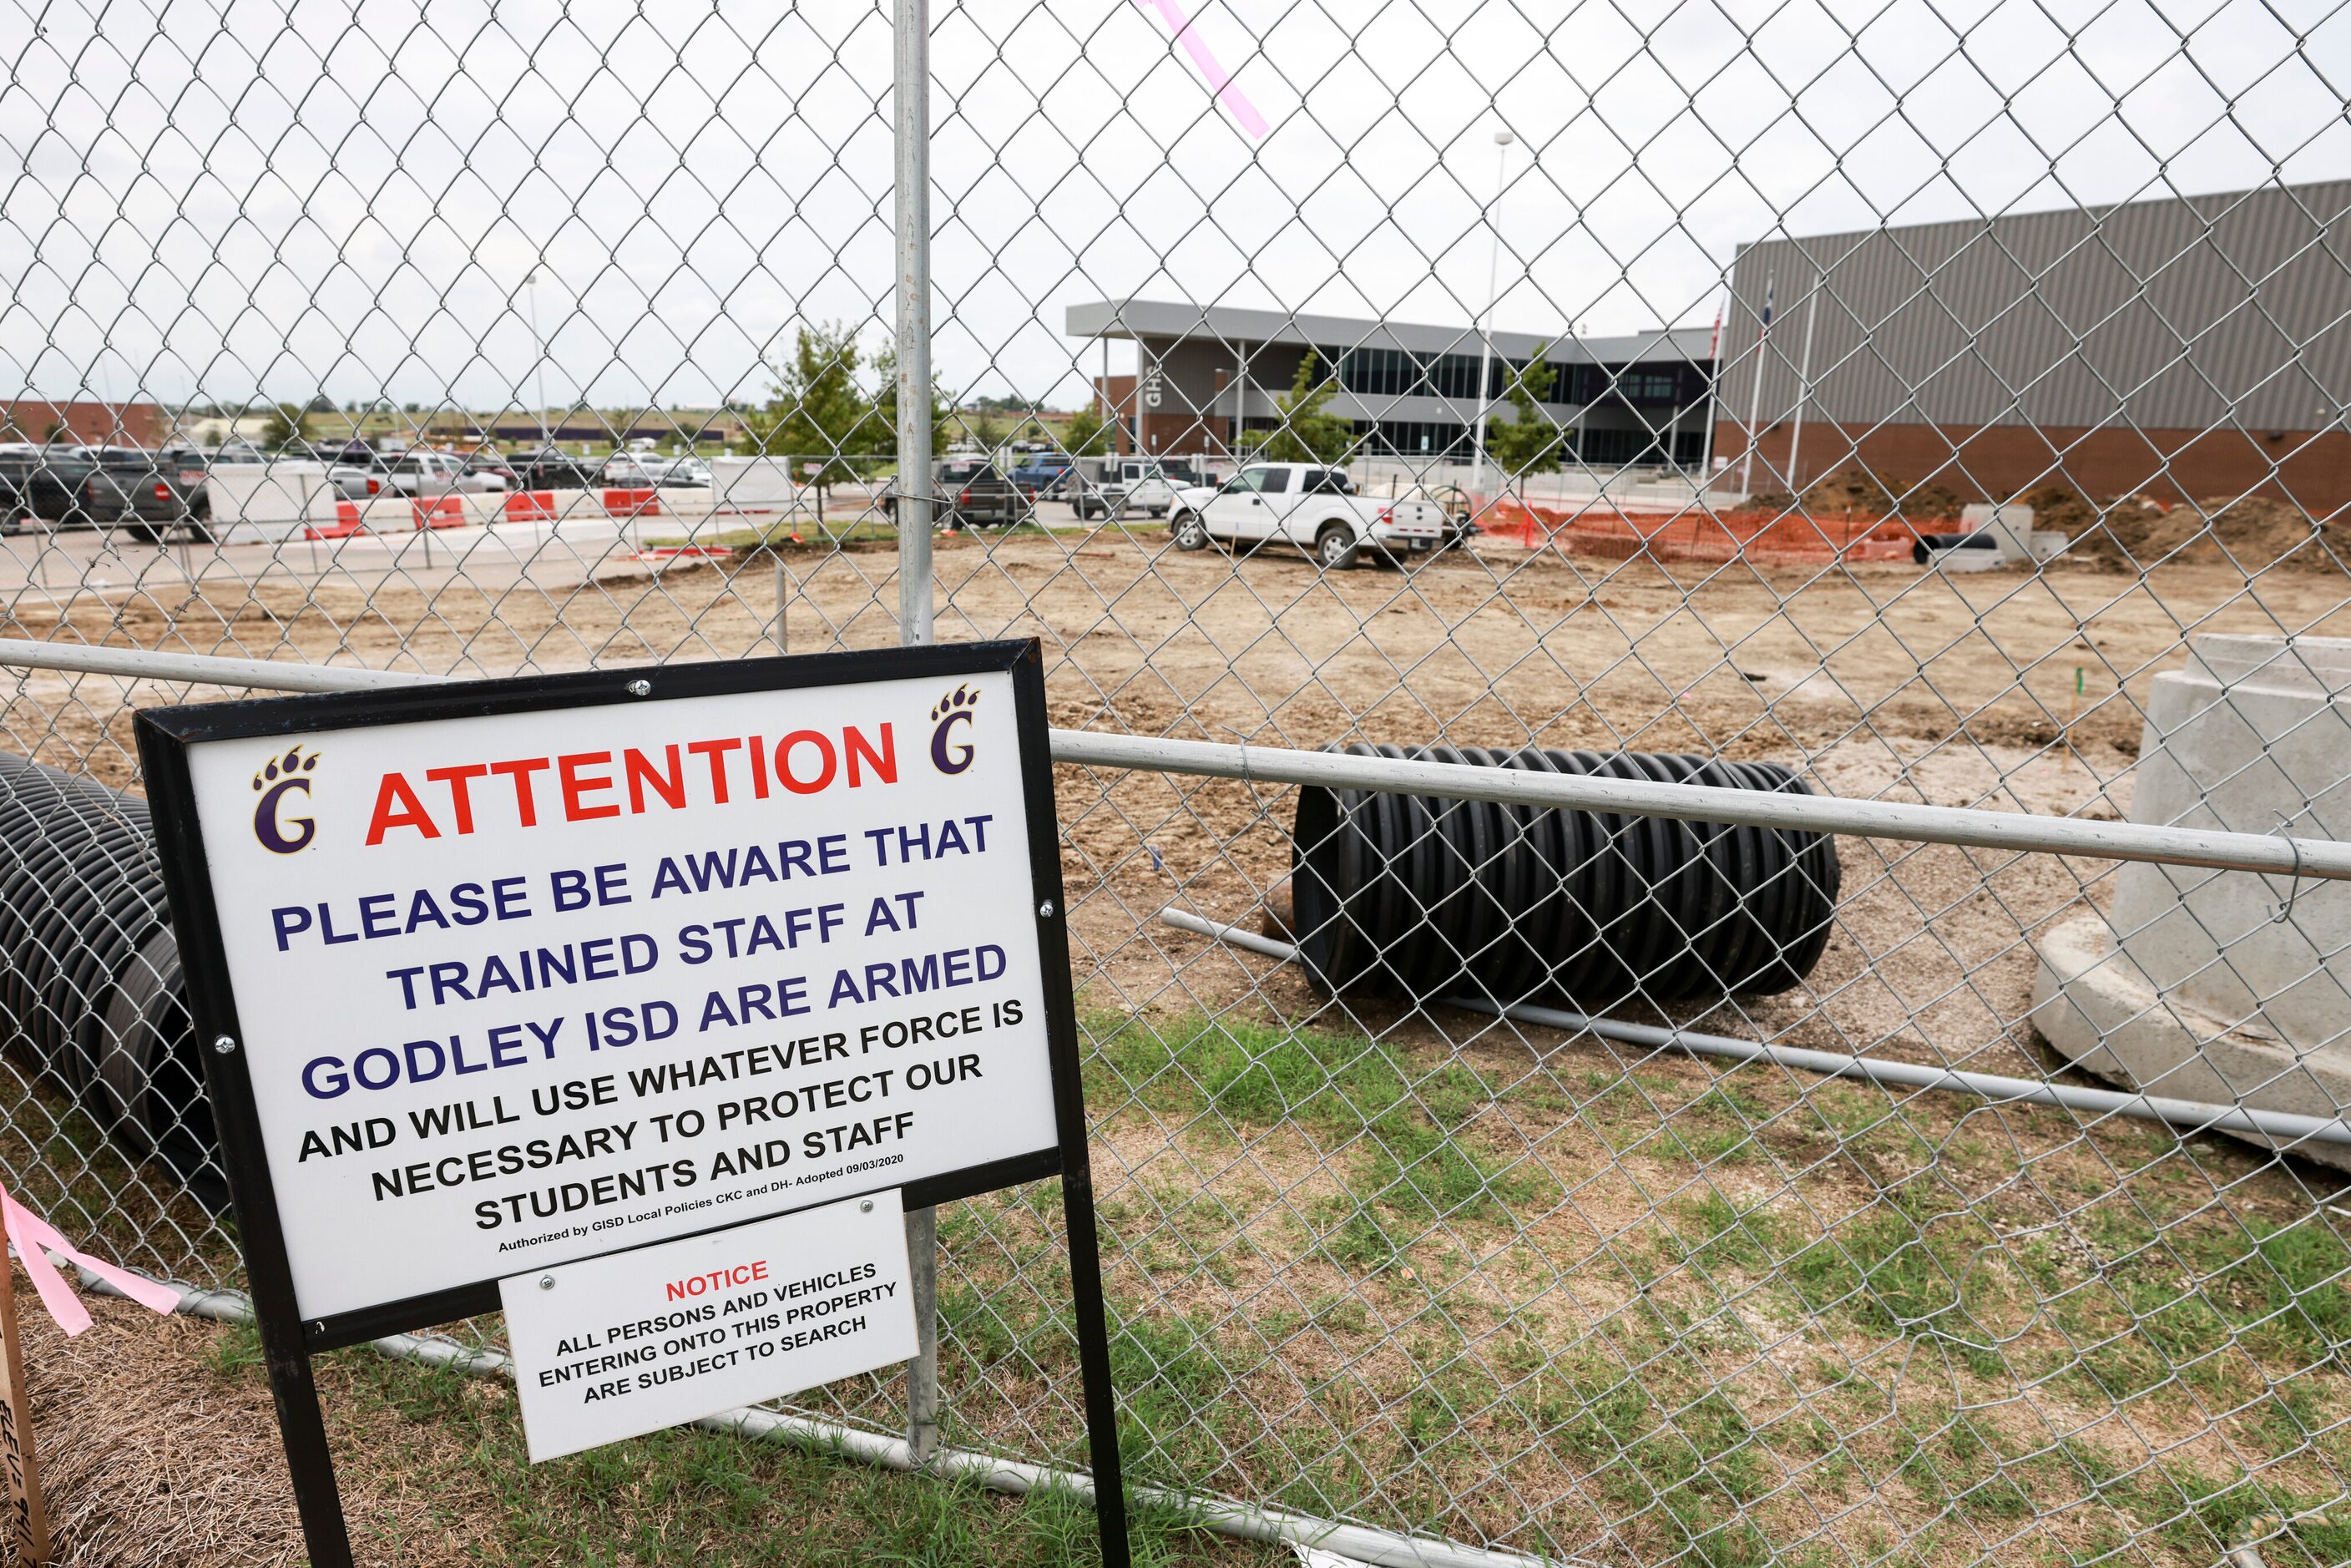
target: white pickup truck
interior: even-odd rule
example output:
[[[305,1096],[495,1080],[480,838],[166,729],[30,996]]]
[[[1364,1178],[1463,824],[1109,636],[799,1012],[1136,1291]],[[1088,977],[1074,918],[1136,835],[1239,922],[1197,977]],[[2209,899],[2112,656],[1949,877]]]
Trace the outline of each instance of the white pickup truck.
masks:
[[[1381,499],[1357,496],[1342,470],[1306,464],[1252,464],[1219,486],[1188,488],[1176,493],[1170,513],[1170,529],[1177,549],[1196,551],[1213,540],[1244,548],[1266,541],[1284,541],[1308,550],[1325,570],[1352,568],[1366,547],[1384,555],[1437,551],[1449,541],[1448,519],[1442,506],[1429,499]]]
[[[1079,517],[1115,517],[1140,511],[1155,517],[1168,514],[1180,489],[1201,483],[1201,475],[1181,461],[1127,456],[1077,459],[1061,486]]]

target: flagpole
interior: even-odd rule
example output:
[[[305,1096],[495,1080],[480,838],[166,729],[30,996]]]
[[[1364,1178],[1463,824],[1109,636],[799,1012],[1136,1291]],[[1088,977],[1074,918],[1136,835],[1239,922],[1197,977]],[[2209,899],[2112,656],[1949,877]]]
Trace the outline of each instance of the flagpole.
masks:
[[[1802,488],[1799,466],[1799,455],[1806,406],[1810,393],[1810,373],[1818,296],[1823,284],[1821,275],[1816,269],[1813,288],[1806,302],[1805,326],[1800,356],[1798,397],[1793,420],[1788,469],[1788,484],[1791,494],[1801,497]]]
[[[1703,427],[1703,445],[1698,486],[1698,495],[1703,498],[1711,483],[1713,454],[1717,423],[1717,395],[1719,386],[1719,337],[1724,308],[1719,304],[1710,337],[1707,359],[1707,373],[1708,380],[1706,417]]]
[[[1747,428],[1747,438],[1741,460],[1740,491],[1742,503],[1751,492],[1751,469],[1754,452],[1758,440],[1764,346],[1768,340],[1776,276],[1767,273],[1767,284],[1755,353],[1755,369]]]

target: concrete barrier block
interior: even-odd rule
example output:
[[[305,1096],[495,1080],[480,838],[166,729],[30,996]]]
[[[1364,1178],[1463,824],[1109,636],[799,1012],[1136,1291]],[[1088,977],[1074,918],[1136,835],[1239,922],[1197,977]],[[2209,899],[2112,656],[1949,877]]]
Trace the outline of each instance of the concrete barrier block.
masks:
[[[334,520],[336,497],[324,464],[309,461],[275,461],[263,464],[223,464],[211,468],[204,482],[215,537],[224,544],[248,543],[299,538],[313,524]]]
[[[716,509],[763,513],[779,512],[806,504],[812,499],[792,475],[788,464],[778,458],[723,456],[712,460],[712,498]]]

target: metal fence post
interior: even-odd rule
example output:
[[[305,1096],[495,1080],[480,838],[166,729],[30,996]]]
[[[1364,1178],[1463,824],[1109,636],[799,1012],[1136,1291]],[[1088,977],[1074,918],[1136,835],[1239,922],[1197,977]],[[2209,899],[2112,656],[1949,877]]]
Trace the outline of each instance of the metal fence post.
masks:
[[[896,279],[895,361],[898,377],[897,503],[900,639],[903,645],[925,645],[934,642],[930,494],[931,441],[928,69],[928,0],[896,0],[894,28],[894,105]],[[904,1222],[910,1258],[910,1283],[918,1332],[918,1354],[906,1369],[908,1439],[917,1464],[928,1462],[939,1439],[935,1210],[926,1207],[907,1212]]]

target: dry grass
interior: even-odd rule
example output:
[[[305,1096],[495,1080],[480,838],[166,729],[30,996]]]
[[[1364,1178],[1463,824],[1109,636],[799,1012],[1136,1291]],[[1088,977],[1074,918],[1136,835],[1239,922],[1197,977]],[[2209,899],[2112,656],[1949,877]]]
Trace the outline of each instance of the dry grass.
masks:
[[[791,1448],[681,1430],[535,1468],[528,1466],[510,1386],[397,1362],[361,1348],[321,1358],[317,1372],[356,1562],[364,1568],[561,1563],[644,1568],[684,1563],[842,1564],[893,1562],[1044,1568],[1094,1560],[1092,1511],[1053,1495],[1018,1500],[956,1484],[904,1477]],[[37,1311],[26,1320],[26,1357],[58,1568],[288,1568],[307,1561],[267,1387],[251,1331],[186,1317],[160,1318],[127,1301],[93,1298],[93,1330],[70,1341]],[[1137,1562],[1159,1568],[1270,1568],[1278,1554],[1206,1534],[1176,1517],[1146,1512],[1134,1530]]]

